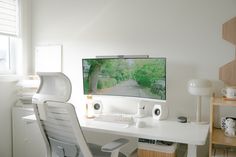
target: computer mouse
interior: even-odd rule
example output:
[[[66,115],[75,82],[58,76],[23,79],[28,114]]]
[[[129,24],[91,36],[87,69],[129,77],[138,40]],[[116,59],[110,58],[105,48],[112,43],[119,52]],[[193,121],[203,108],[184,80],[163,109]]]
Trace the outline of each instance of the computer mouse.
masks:
[[[178,119],[178,122],[183,123],[187,123],[187,117],[184,116],[180,116],[176,119]]]

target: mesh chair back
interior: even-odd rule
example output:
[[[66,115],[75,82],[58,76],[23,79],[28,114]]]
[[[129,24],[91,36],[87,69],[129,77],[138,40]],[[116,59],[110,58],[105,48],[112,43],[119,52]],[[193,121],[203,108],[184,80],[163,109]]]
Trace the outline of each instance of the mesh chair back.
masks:
[[[52,101],[48,101],[44,103],[46,111],[47,118],[44,120],[40,119],[40,113],[39,113],[37,108],[37,104],[34,105],[34,107],[37,119],[40,124],[41,129],[50,147],[51,154],[52,156],[67,157],[76,157],[80,155],[80,153],[87,157],[92,157],[92,155],[88,147],[87,143],[83,134],[77,118],[75,110],[72,104]]]

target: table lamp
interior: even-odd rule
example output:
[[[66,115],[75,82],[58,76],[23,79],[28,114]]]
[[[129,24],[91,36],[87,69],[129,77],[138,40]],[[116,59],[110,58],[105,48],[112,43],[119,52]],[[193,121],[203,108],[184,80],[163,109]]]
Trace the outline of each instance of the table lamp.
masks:
[[[197,96],[197,104],[196,119],[196,123],[199,124],[203,124],[207,122],[201,122],[201,100],[202,96],[207,96],[211,94],[211,86],[212,86],[210,81],[205,79],[193,79],[188,81],[188,90],[191,95],[193,95]]]

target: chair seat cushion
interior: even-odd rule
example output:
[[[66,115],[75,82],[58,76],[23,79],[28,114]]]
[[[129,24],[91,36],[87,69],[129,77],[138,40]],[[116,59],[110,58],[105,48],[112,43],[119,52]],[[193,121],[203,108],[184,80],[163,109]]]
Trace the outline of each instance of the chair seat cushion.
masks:
[[[94,157],[110,157],[111,155],[111,153],[106,152],[102,152],[101,150],[101,146],[94,144],[89,143],[88,145]],[[126,157],[124,154],[120,153],[119,152],[119,157]]]

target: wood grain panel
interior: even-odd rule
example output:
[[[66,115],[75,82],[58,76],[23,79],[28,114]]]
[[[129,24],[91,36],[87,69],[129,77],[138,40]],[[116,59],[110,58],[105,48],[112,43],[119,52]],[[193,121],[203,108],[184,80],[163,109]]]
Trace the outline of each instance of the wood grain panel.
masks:
[[[223,24],[223,31],[222,35],[223,39],[224,39],[229,42],[235,45],[236,47],[236,17],[235,17],[231,19],[230,20]]]
[[[221,67],[220,66],[219,73],[219,79],[221,80],[229,86],[235,86],[236,84],[236,60],[234,60],[230,62]]]
[[[236,146],[236,138],[232,137],[225,136],[224,131],[220,129],[215,129],[214,127],[212,137],[212,142],[213,144],[217,144],[231,146]]]
[[[154,151],[146,150],[142,149],[138,149],[138,157],[176,157],[176,153],[166,153]]]

